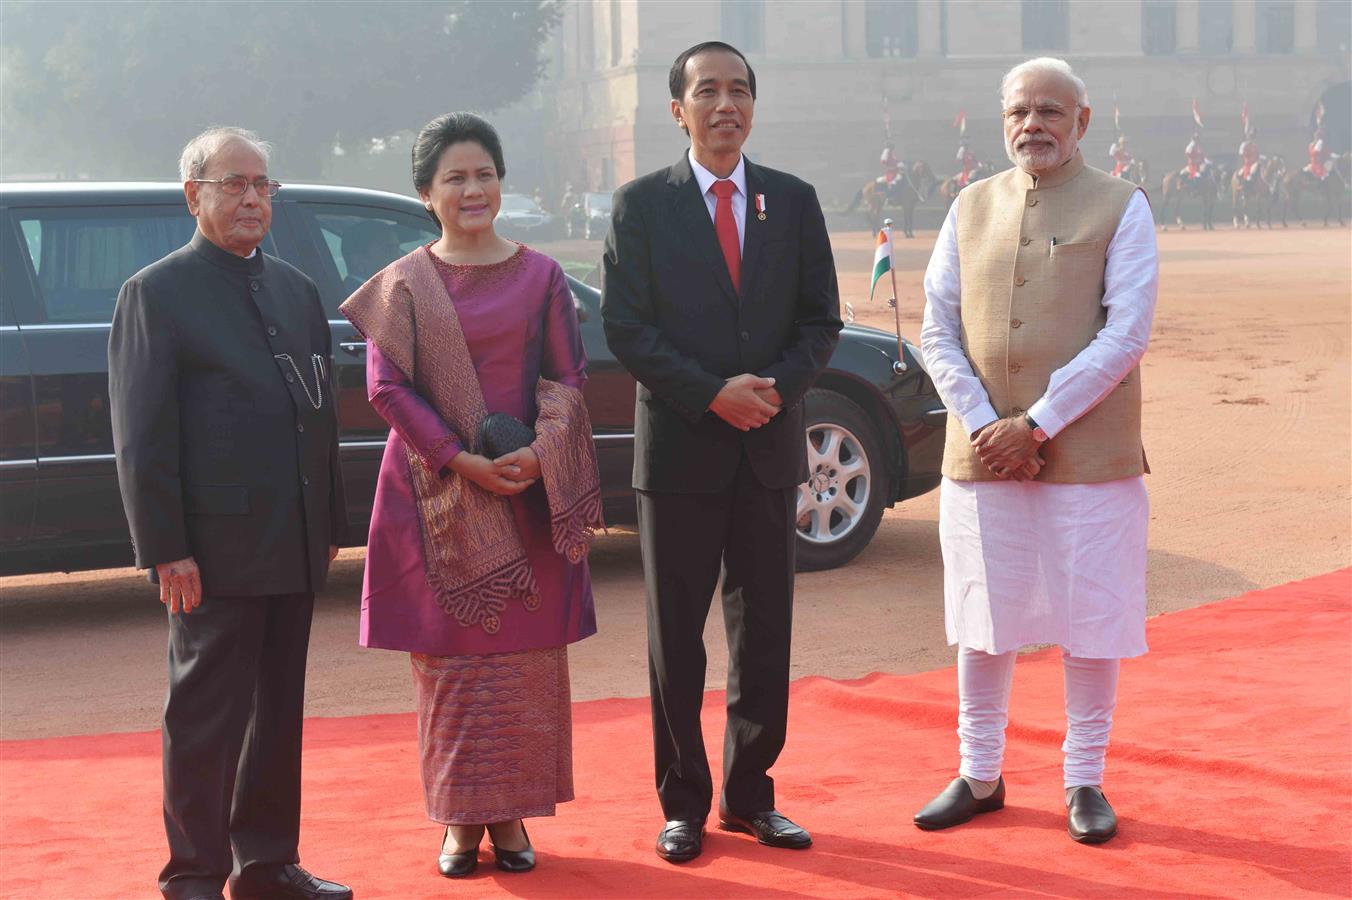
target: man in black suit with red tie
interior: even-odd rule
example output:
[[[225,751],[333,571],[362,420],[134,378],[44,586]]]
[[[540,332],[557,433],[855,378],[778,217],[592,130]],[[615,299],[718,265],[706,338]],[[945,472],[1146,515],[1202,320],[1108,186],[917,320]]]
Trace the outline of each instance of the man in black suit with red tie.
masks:
[[[792,848],[810,847],[811,835],[776,810],[771,769],[786,737],[797,486],[807,478],[802,400],[831,355],[842,326],[833,256],[814,188],[790,175],[752,164],[740,152],[750,132],[757,82],[743,55],[728,44],[707,41],[680,54],[670,71],[672,117],[690,137],[690,147],[673,166],[635,180],[616,191],[604,258],[602,311],[608,343],[615,356],[637,379],[634,474],[647,596],[649,659],[657,787],[666,822],[656,844],[659,856],[678,863],[700,855],[713,784],[699,723],[707,660],[701,635],[719,574],[730,653],[720,828],[753,834],[763,845]]]

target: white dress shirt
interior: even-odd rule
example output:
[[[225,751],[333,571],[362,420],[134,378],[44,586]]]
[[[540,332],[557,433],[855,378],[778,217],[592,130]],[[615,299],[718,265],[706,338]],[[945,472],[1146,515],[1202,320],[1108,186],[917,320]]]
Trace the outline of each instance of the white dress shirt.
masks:
[[[1006,481],[961,482],[943,478],[940,500],[940,536],[944,567],[946,633],[950,644],[1000,654],[1033,643],[1056,643],[1078,658],[1122,658],[1145,653],[1145,575],[1149,507],[1143,480],[1140,476],[1102,483],[1076,484]],[[1143,357],[1157,299],[1158,261],[1153,220],[1145,196],[1135,193],[1106,251],[1104,307],[1108,310],[1104,327],[1085,349],[1050,376],[1048,388],[1028,413],[1052,438],[1102,400]],[[945,220],[924,278],[927,301],[921,335],[923,359],[943,402],[969,435],[998,417],[961,344],[961,277],[956,232],[961,194]]]
[[[745,227],[747,204],[747,189],[745,169],[745,157],[739,155],[737,166],[728,178],[734,184],[735,190],[731,198],[732,209],[738,232],[739,247],[744,247]],[[711,189],[715,181],[721,179],[702,165],[696,160],[692,150],[687,152],[691,166],[712,220],[716,215],[717,198]]]

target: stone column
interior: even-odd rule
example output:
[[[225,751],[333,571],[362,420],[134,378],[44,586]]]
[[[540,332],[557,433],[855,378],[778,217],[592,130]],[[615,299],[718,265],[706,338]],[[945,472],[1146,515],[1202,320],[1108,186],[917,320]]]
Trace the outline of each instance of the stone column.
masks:
[[[941,28],[941,4],[944,0],[917,0],[918,51],[917,56],[925,58],[935,58],[943,55]]]
[[[1312,2],[1297,2],[1294,8],[1294,48],[1296,53],[1313,53],[1317,51],[1317,4]]]
[[[1176,8],[1176,52],[1180,54],[1195,54],[1200,51],[1199,24],[1200,0],[1178,0]]]
[[[1256,53],[1256,7],[1255,0],[1233,0],[1234,5],[1233,26],[1234,50],[1235,54],[1246,54],[1250,55]]]

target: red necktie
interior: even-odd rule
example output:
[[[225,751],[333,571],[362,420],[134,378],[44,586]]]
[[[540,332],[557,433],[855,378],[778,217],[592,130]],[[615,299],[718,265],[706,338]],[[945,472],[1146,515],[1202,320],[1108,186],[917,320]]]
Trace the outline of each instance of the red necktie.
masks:
[[[723,253],[729,274],[735,290],[740,291],[741,249],[737,226],[733,212],[731,199],[736,187],[731,180],[716,180],[711,188],[717,199],[714,221],[716,234]]]

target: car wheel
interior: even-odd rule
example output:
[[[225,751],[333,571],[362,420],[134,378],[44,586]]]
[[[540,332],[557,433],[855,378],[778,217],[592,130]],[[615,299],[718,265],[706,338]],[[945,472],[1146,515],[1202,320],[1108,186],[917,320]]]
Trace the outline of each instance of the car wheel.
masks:
[[[891,490],[889,469],[876,426],[856,403],[839,393],[814,388],[805,398],[805,418],[809,479],[797,489],[797,568],[802,571],[832,569],[848,563],[869,544],[878,527]]]

